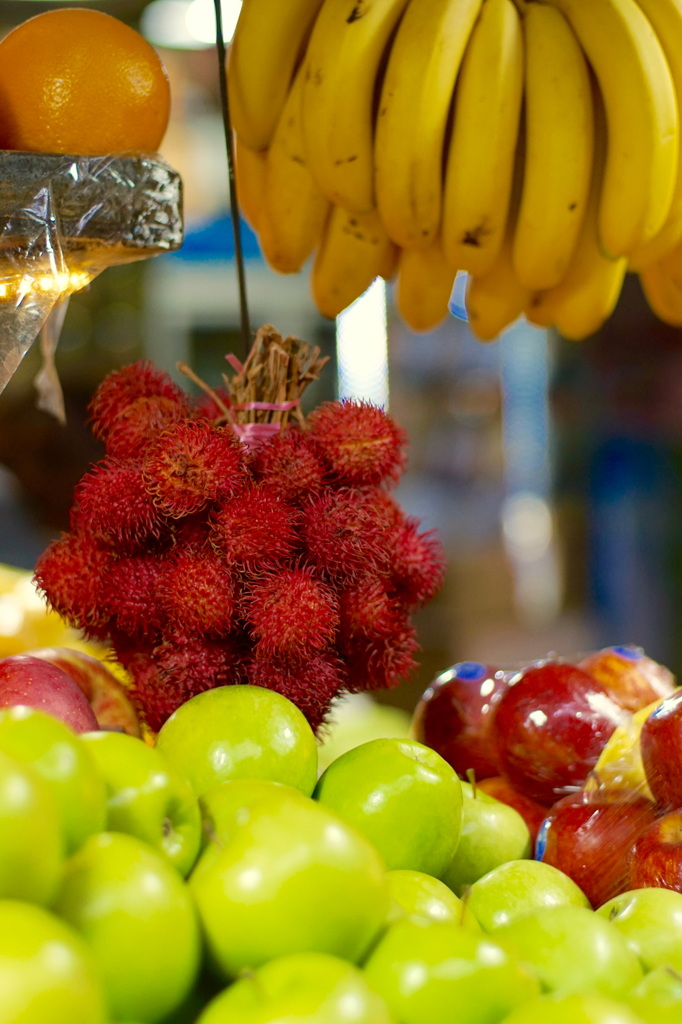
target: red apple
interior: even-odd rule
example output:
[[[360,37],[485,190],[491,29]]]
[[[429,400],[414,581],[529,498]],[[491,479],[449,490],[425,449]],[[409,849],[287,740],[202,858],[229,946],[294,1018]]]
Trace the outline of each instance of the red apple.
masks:
[[[646,655],[641,647],[628,645],[609,647],[593,653],[582,659],[578,665],[599,681],[621,707],[634,712],[656,701],[671,695],[675,689],[675,678],[669,670]]]
[[[539,829],[547,815],[547,808],[516,790],[507,779],[501,776],[494,776],[477,781],[477,788],[500,801],[515,809],[525,821],[534,844]]]
[[[510,673],[478,662],[460,662],[441,674],[424,693],[415,710],[413,722],[414,735],[418,740],[436,751],[464,778],[471,769],[478,780],[500,773],[496,745],[491,736],[491,710],[507,687]]]
[[[25,705],[44,712],[62,721],[76,733],[97,730],[99,726],[94,712],[87,698],[81,689],[65,671],[43,660],[24,654],[19,654],[0,659],[0,707],[9,707],[17,705]]]
[[[633,792],[627,796],[620,790],[599,789],[580,792],[564,797],[551,808],[538,837],[536,849],[536,858],[564,872],[580,887],[595,908],[622,892],[630,888],[630,852],[634,843],[656,820],[656,807],[650,800]]]
[[[630,877],[630,888],[635,889],[654,887],[667,888],[682,892],[682,810],[678,809],[664,815],[646,829],[635,842],[632,851]]]
[[[492,719],[492,731],[497,744],[501,773],[519,791],[540,803],[549,806],[563,796],[581,787],[594,766],[605,743],[626,714],[599,683],[577,666],[557,661],[549,661],[531,666],[515,676],[497,702]]]
[[[121,731],[136,736],[140,736],[140,725],[138,717],[123,685],[100,660],[83,652],[65,647],[44,647],[24,652],[27,654],[56,666],[68,674],[80,688],[87,698],[97,719],[100,728]]]
[[[640,737],[640,750],[646,778],[654,798],[663,808],[671,810],[682,807],[682,688],[660,703],[645,720],[642,726]]]

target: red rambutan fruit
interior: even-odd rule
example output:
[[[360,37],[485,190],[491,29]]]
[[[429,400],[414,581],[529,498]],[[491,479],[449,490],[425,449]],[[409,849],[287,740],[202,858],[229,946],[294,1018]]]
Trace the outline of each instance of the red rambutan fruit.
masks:
[[[419,648],[416,631],[406,616],[401,624],[397,624],[391,635],[345,641],[341,645],[342,652],[347,668],[347,689],[351,692],[360,692],[368,690],[393,688],[409,677],[417,666],[415,656]]]
[[[341,482],[355,486],[376,485],[382,482],[395,482],[404,470],[406,462],[407,435],[383,409],[369,402],[350,400],[321,403],[307,418],[308,430],[322,451],[333,476]]]
[[[206,420],[185,420],[169,427],[154,438],[144,454],[142,470],[145,487],[158,509],[172,517],[182,517],[198,511],[214,501],[229,498],[244,485],[244,449],[231,428],[215,427]]]
[[[419,533],[419,521],[409,517],[396,532],[394,556],[392,560],[392,579],[397,592],[409,607],[420,607],[433,597],[444,581],[446,565],[444,550],[434,530]]]
[[[88,406],[88,411],[94,436],[99,439],[105,439],[117,417],[127,406],[138,398],[163,397],[178,406],[186,416],[189,410],[189,402],[187,396],[171,379],[169,375],[147,360],[141,360],[109,373],[100,384],[93,395]]]
[[[66,533],[48,545],[36,561],[33,578],[38,590],[43,594],[52,608],[73,628],[84,630],[91,638],[98,639],[105,634],[109,616],[101,605],[100,592],[102,578],[115,559],[111,549],[99,547],[88,534]]]
[[[248,681],[252,684],[275,690],[296,704],[306,717],[315,732],[325,723],[334,699],[345,687],[346,675],[344,663],[335,654],[315,654],[300,665],[293,666],[279,659],[256,657],[248,664]]]
[[[229,633],[235,620],[237,582],[234,574],[226,565],[223,559],[210,550],[199,552],[177,548],[158,578],[156,585],[156,598],[171,624],[190,633],[220,636]]]
[[[92,467],[81,479],[74,489],[74,502],[70,512],[70,524],[73,530],[91,535],[94,539],[102,544],[108,544],[124,551],[134,551],[158,540],[169,531],[166,521],[145,491],[140,467],[132,462],[124,462],[112,459],[106,459]]]
[[[109,566],[101,581],[100,600],[115,630],[132,638],[139,638],[149,642],[156,641],[168,618],[156,598],[156,586],[164,570],[165,561],[155,554],[122,555]]]
[[[291,555],[298,542],[296,526],[299,513],[267,486],[253,485],[244,489],[211,514],[211,543],[231,564],[246,566],[252,566],[280,561]]]
[[[389,636],[395,631],[397,623],[404,621],[405,607],[388,593],[382,581],[371,577],[368,577],[342,588],[337,592],[340,614],[340,624],[339,635],[344,638],[373,637]]]
[[[325,476],[325,466],[313,440],[295,427],[291,427],[276,434],[269,440],[258,447],[254,452],[251,467],[254,475],[265,483],[272,492],[289,501],[299,502],[309,494],[320,490]]]
[[[188,699],[186,688],[182,682],[162,682],[158,668],[151,653],[138,651],[128,657],[119,655],[119,659],[130,676],[132,681],[128,694],[138,714],[154,732],[158,731],[170,715]]]
[[[210,524],[206,510],[201,511],[180,519],[174,519],[170,521],[171,538],[171,545],[174,550],[185,550],[195,552],[201,552],[210,548]]]
[[[291,662],[301,662],[330,646],[334,641],[338,627],[338,602],[334,591],[314,575],[308,566],[297,566],[292,568],[283,568],[264,574],[260,581],[251,586],[247,599],[247,627],[255,641],[258,656],[284,658]]]
[[[125,459],[140,453],[154,436],[173,423],[178,422],[186,416],[181,404],[164,396],[147,396],[135,399],[124,407],[112,422],[105,441],[106,454],[121,459]]]
[[[166,639],[152,648],[131,646],[127,641],[120,643],[113,641],[117,658],[132,678],[130,696],[138,711],[152,730],[157,731],[174,711],[193,696],[216,686],[245,682],[240,650],[237,644],[228,639],[216,640],[177,633],[167,634]]]
[[[350,488],[343,488],[338,490],[326,490],[304,503],[301,525],[301,535],[310,561],[323,573],[333,578],[342,580],[356,578],[364,575],[389,572],[391,525],[384,506],[376,500],[372,491],[362,491]]]
[[[163,680],[183,681],[189,696],[220,685],[226,685],[243,681],[243,652],[236,637],[211,638],[184,632],[166,630],[163,641],[152,651]]]

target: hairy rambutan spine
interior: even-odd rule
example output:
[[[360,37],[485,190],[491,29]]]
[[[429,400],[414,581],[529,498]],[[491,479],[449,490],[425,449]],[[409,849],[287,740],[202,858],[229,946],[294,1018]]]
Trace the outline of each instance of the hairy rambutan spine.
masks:
[[[311,493],[320,491],[325,477],[325,467],[315,442],[306,434],[293,426],[276,434],[256,449],[253,456],[251,467],[255,477],[263,482],[273,492],[288,501],[299,502]]]
[[[109,545],[123,551],[128,552],[147,547],[168,532],[167,521],[145,491],[140,467],[136,463],[106,459],[92,467],[81,479],[74,489],[74,501],[70,513],[70,525],[74,531],[88,534],[102,545]]]
[[[396,532],[395,538],[394,557],[392,561],[392,580],[397,592],[409,607],[420,607],[432,598],[440,588],[444,580],[446,565],[444,550],[434,530],[419,531],[420,521],[409,517]]]
[[[319,730],[327,719],[334,700],[344,689],[346,681],[346,672],[344,664],[335,654],[315,654],[302,664],[292,665],[280,659],[256,656],[248,665],[248,681],[252,684],[271,689],[282,694],[299,707],[315,731]]]
[[[158,639],[168,617],[157,600],[156,591],[158,581],[164,570],[164,561],[155,555],[139,554],[120,557],[110,564],[102,579],[100,590],[100,601],[115,630],[132,638],[138,638],[148,642]]]
[[[66,533],[48,545],[36,561],[33,578],[38,590],[43,594],[52,608],[72,627],[83,630],[93,639],[99,639],[106,634],[109,617],[101,604],[101,582],[107,571],[114,562],[114,553],[109,549],[98,546],[90,535],[76,533]]]
[[[227,499],[238,491],[244,484],[244,449],[231,428],[215,427],[207,420],[183,420],[166,429],[153,440],[145,451],[142,466],[142,474],[146,490],[157,508],[169,517],[182,517],[198,511],[215,501]]]
[[[180,681],[162,679],[157,666],[151,653],[140,651],[130,654],[116,654],[131,678],[131,683],[128,694],[138,714],[151,730],[157,732],[170,715],[188,699],[186,686]]]
[[[236,611],[237,579],[235,573],[225,564],[224,560],[209,549],[200,553],[195,551],[179,549],[171,556],[156,582],[156,598],[172,626],[183,629],[187,632],[217,636],[228,634],[234,623]]]
[[[140,398],[161,397],[176,405],[183,415],[189,414],[189,401],[187,396],[171,379],[169,375],[147,360],[141,360],[123,367],[107,375],[93,394],[88,407],[92,431],[95,437],[101,440],[106,439],[116,419],[131,403]]]
[[[372,577],[367,577],[338,590],[340,621],[340,635],[351,640],[369,637],[386,637],[395,632],[396,627],[404,621],[405,609],[402,603],[388,593],[383,581]]]
[[[317,443],[323,454],[331,473],[338,481],[352,486],[375,485],[396,481],[405,469],[407,437],[405,433],[383,409],[369,402],[350,400],[323,403],[311,412],[306,421],[310,435]]]
[[[393,688],[408,678],[417,666],[415,655],[420,650],[415,628],[406,617],[401,624],[396,626],[390,635],[351,639],[346,639],[341,648],[347,668],[348,676],[347,689],[351,692],[361,692],[367,690]]]
[[[391,522],[384,505],[375,499],[373,492],[341,487],[339,490],[326,490],[304,503],[300,530],[305,550],[311,563],[324,574],[336,580],[348,580],[370,574],[384,574],[388,572],[390,557]]]
[[[218,640],[171,632],[163,641],[152,648],[144,647],[135,649],[127,641],[115,647],[117,657],[132,679],[130,695],[137,709],[152,730],[156,731],[176,709],[196,694],[215,687],[246,681],[242,666],[242,653],[238,645],[229,639]]]
[[[170,520],[171,548],[176,551],[183,550],[199,553],[210,549],[210,524],[207,510],[203,510],[185,517]]]
[[[184,418],[186,414],[181,404],[165,396],[147,396],[138,398],[123,407],[112,423],[105,440],[105,451],[107,455],[121,459],[126,459],[140,454],[153,437],[172,424]]]
[[[265,486],[253,485],[245,488],[234,497],[212,512],[210,519],[210,536],[213,547],[231,564],[241,566],[265,565],[286,559],[293,553],[298,542],[296,526],[298,514],[285,500]]]
[[[308,566],[296,566],[265,573],[260,581],[251,586],[246,597],[247,627],[255,642],[257,656],[274,657],[301,662],[330,646],[335,640],[339,622],[337,599],[333,589],[317,578]]]

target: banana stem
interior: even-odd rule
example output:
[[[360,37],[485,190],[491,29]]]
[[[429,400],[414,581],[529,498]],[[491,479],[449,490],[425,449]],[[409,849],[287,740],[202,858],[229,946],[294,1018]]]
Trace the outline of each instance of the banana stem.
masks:
[[[216,28],[216,40],[219,74],[220,96],[226,146],[231,217],[237,272],[240,310],[242,347],[241,355],[244,360],[251,346],[251,334],[249,318],[245,271],[236,180],[233,137],[228,95],[226,71],[226,54],[223,35],[221,0],[214,0]]]

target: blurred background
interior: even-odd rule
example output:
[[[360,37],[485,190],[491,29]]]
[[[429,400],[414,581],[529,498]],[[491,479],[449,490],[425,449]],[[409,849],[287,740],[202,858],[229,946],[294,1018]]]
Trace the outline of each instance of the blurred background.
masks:
[[[251,325],[267,322],[319,345],[332,359],[322,378],[307,395],[308,406],[336,396],[362,397],[385,405],[410,435],[409,467],[397,491],[403,508],[440,534],[449,564],[444,588],[417,619],[422,647],[420,671],[407,683],[377,699],[410,709],[431,679],[455,661],[476,660],[505,666],[555,653],[568,655],[605,645],[635,643],[682,676],[682,337],[650,314],[634,277],[627,282],[616,314],[598,335],[578,345],[520,322],[491,346],[476,341],[456,314],[429,335],[408,332],[394,311],[390,285],[377,284],[335,323],[319,317],[310,298],[307,272],[287,278],[274,274],[262,261],[254,235],[243,225]],[[35,345],[0,398],[0,561],[29,569],[47,543],[65,529],[74,483],[102,452],[88,431],[86,405],[106,372],[146,356],[174,375],[180,358],[211,383],[219,382],[226,352],[239,348],[239,313],[214,33],[213,0],[102,0],[84,5],[112,14],[140,30],[158,50],[171,78],[172,120],[161,154],[183,177],[186,242],[178,253],[108,269],[70,300],[56,361],[66,398],[66,425],[35,408],[34,378],[41,362]],[[0,33],[55,5],[41,0],[0,0]],[[222,0],[227,40],[239,12],[239,0]]]

